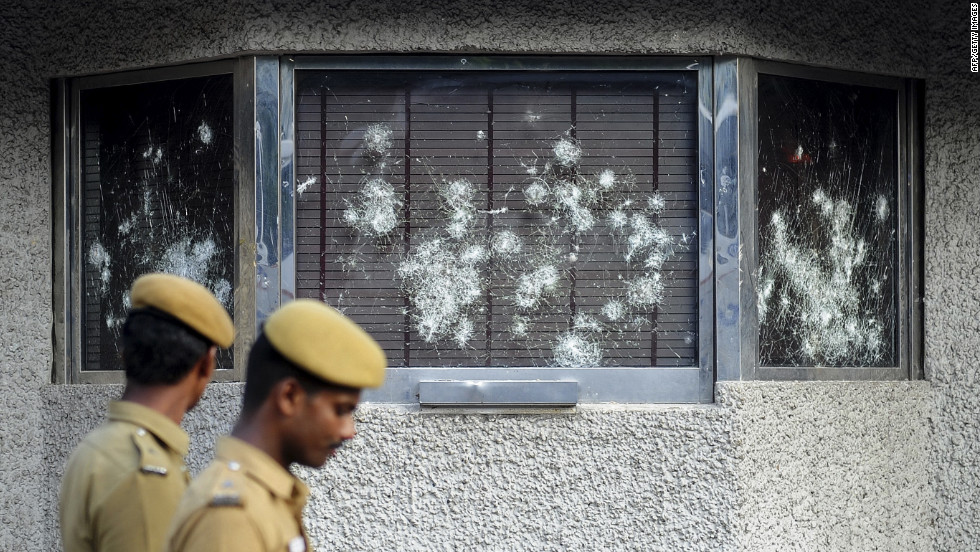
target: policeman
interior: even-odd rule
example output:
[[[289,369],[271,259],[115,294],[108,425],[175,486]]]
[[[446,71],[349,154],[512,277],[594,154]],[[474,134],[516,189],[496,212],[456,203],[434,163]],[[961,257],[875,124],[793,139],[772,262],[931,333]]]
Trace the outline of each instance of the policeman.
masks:
[[[167,549],[174,552],[275,551],[303,552],[310,549],[300,517],[308,495],[308,488],[287,470],[292,463],[313,467],[322,466],[344,442],[355,436],[353,416],[362,388],[381,386],[387,361],[382,350],[366,332],[335,310],[314,300],[295,300],[270,316],[250,352],[242,412],[231,434],[218,442],[216,460],[190,485],[181,502],[169,532]]]
[[[167,528],[189,480],[183,460],[188,451],[189,437],[178,425],[185,413],[196,405],[215,369],[216,346],[227,348],[234,340],[234,324],[225,309],[206,288],[189,280],[172,275],[148,274],[136,279],[131,290],[131,307],[122,330],[123,362],[127,381],[121,400],[110,403],[107,422],[86,436],[68,460],[60,496],[60,525],[65,552],[100,551],[161,551]]]

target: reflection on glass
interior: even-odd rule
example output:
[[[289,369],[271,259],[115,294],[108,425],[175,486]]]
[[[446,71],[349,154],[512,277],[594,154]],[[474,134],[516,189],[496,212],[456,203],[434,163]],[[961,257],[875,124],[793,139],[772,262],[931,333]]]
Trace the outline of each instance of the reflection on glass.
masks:
[[[231,75],[216,76],[82,91],[81,98],[81,145],[82,249],[81,254],[83,297],[83,370],[121,370],[118,338],[130,304],[127,292],[134,279],[144,272],[157,271],[182,275],[206,285],[231,312],[232,308],[233,266],[233,100]],[[219,355],[219,367],[230,368],[230,352]]]
[[[297,293],[336,305],[380,340],[393,366],[697,366],[696,83],[690,74],[425,73],[307,72],[301,76],[297,101]]]
[[[763,366],[892,366],[896,365],[897,321],[897,93],[891,90],[759,74],[759,248],[758,307],[760,327],[760,357]]]

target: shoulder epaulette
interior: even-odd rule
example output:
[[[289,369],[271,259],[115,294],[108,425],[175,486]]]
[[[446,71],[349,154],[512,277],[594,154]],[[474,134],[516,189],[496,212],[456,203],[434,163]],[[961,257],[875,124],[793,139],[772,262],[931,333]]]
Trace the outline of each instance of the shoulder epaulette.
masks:
[[[217,507],[228,506],[242,506],[241,494],[228,492],[226,493],[217,493],[212,496],[209,505]]]
[[[209,491],[209,496],[208,505],[216,507],[243,506],[244,500],[242,491],[241,474],[237,470],[231,469],[225,469],[220,472],[217,478]]]
[[[144,429],[140,428],[133,435],[133,441],[139,453],[140,459],[140,471],[144,473],[164,476],[168,474],[167,461],[166,453],[161,446],[151,434]]]

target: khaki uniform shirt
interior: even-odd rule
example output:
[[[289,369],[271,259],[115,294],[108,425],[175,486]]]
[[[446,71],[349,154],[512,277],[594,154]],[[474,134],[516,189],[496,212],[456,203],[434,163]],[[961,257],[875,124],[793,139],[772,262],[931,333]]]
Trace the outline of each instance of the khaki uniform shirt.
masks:
[[[312,550],[302,526],[301,514],[309,493],[308,487],[264,452],[234,437],[221,437],[217,445],[215,461],[190,485],[179,506],[168,535],[166,551],[179,552],[303,552]]]
[[[65,552],[118,551],[141,551],[156,552],[162,550],[167,528],[189,480],[183,459],[188,450],[189,438],[181,428],[165,415],[144,406],[124,400],[110,403],[108,422],[87,435],[69,458],[61,488],[59,508],[62,539]]]

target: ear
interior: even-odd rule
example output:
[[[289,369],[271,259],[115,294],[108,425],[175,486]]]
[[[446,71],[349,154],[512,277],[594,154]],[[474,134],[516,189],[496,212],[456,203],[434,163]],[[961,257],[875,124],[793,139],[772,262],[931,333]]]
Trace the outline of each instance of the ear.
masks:
[[[190,410],[195,406],[203,395],[207,386],[211,379],[216,368],[216,346],[211,346],[195,363],[191,369],[186,375],[182,381],[188,394],[189,403],[187,409]]]
[[[216,361],[217,347],[213,344],[208,350],[198,361],[195,365],[194,371],[198,376],[206,382],[211,380],[216,369]]]
[[[274,403],[278,412],[285,417],[291,417],[298,414],[301,406],[305,401],[306,397],[306,393],[295,378],[289,377],[282,380],[276,384],[273,391]]]

